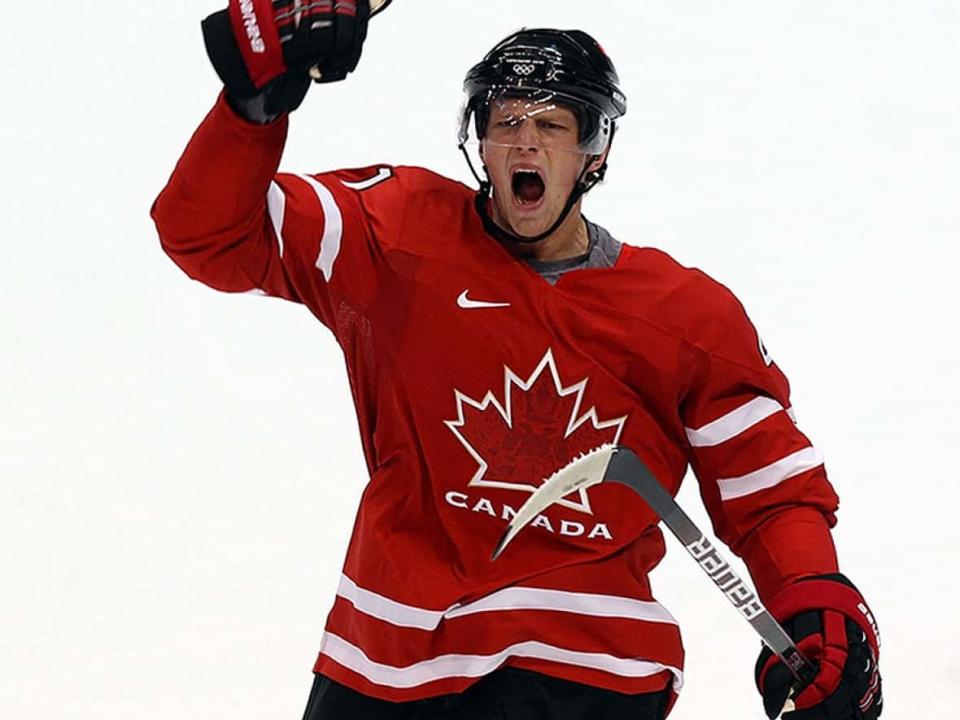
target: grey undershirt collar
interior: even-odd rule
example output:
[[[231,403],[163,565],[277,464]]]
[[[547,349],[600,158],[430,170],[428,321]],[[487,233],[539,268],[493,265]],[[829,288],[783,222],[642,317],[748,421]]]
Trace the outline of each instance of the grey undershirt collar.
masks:
[[[612,267],[616,262],[622,248],[622,243],[613,238],[608,231],[584,218],[588,233],[589,242],[588,251],[582,255],[566,259],[545,261],[533,259],[525,259],[526,263],[550,284],[554,286],[563,274],[570,271],[582,269]]]

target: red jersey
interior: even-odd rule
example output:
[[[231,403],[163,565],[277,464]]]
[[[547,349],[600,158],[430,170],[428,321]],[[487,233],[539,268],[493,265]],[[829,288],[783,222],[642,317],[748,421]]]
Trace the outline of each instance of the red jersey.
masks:
[[[633,694],[682,684],[683,649],[676,621],[652,596],[647,576],[665,552],[653,512],[621,485],[607,484],[569,496],[539,516],[495,563],[490,556],[510,517],[542,480],[578,454],[609,441],[634,448],[672,493],[692,463],[718,536],[745,559],[763,598],[802,575],[837,571],[829,531],[837,501],[817,452],[791,419],[787,380],[767,355],[744,310],[728,290],[699,271],[683,268],[662,252],[625,245],[613,267],[570,271],[552,286],[484,231],[469,188],[420,168],[379,166],[311,175],[277,174],[287,122],[255,127],[235,117],[221,99],[195,135],[153,210],[164,249],[189,275],[225,292],[260,292],[302,303],[333,332],[345,355],[370,477],[359,510],[339,588],[315,669],[365,694],[397,702],[461,690],[498,666],[509,665]]]

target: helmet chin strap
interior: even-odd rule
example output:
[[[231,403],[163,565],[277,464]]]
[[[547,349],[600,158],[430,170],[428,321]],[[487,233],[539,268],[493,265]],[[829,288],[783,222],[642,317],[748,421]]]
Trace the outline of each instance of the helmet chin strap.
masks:
[[[606,164],[592,174],[588,167],[600,156],[592,156],[578,178],[564,206],[555,222],[545,231],[533,237],[517,235],[498,225],[488,213],[488,204],[491,197],[492,184],[484,166],[485,179],[480,178],[463,143],[458,146],[466,158],[470,169],[480,186],[474,200],[475,208],[486,232],[501,241],[525,244],[533,244],[541,241],[552,235],[564,222],[578,201],[602,179],[606,168]]]

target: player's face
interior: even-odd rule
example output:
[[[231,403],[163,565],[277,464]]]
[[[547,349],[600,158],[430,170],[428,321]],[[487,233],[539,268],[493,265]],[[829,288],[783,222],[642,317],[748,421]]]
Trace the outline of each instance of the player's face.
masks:
[[[493,218],[499,225],[521,236],[533,237],[549,229],[559,216],[585,166],[592,158],[581,151],[578,145],[578,124],[576,115],[568,108],[551,103],[535,103],[522,99],[502,99],[492,103],[486,134],[482,146],[482,157],[494,189]]]

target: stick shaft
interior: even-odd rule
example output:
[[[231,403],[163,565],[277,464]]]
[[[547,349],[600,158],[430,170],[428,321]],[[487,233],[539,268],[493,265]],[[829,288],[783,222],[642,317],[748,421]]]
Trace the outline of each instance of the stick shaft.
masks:
[[[788,634],[763,606],[754,592],[736,573],[715,547],[656,479],[642,461],[631,450],[621,447],[613,454],[605,474],[605,479],[626,485],[638,493],[684,546],[687,551],[754,629],[773,652],[777,654],[799,682],[806,682],[815,675],[816,669],[802,654]]]

